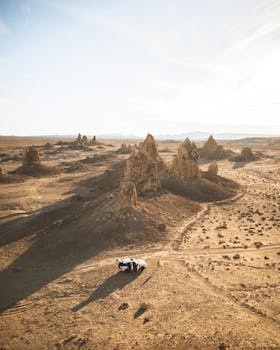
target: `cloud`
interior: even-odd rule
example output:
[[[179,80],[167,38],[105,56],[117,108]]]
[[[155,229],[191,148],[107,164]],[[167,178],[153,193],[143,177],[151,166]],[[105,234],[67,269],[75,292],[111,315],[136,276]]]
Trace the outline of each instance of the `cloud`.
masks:
[[[205,62],[207,57],[201,55],[200,51],[209,50],[208,39],[206,38],[207,30],[203,18],[196,22],[191,14],[172,5],[155,1],[151,6],[149,2],[143,4],[139,11],[148,6],[150,11],[149,15],[137,12],[137,6],[130,6],[128,1],[127,7],[125,13],[120,6],[115,6],[113,10],[100,7],[96,8],[90,6],[86,3],[72,2],[58,2],[49,1],[47,4],[59,10],[77,17],[86,22],[91,23],[100,28],[127,39],[132,43],[137,45],[147,54],[161,60],[164,63],[187,67],[196,71],[200,71],[205,73],[223,69],[218,66]],[[198,35],[203,42],[198,43],[195,37],[194,32]],[[130,16],[125,15],[126,11],[130,13]],[[160,15],[158,14],[159,7],[161,8]]]
[[[229,54],[238,55],[245,53],[251,57],[259,55],[265,55],[267,52],[275,47],[279,46],[280,26],[280,1],[267,0],[265,1],[259,1],[256,6],[251,8],[251,13],[241,18],[236,24],[232,30],[233,40],[232,44],[229,50]]]

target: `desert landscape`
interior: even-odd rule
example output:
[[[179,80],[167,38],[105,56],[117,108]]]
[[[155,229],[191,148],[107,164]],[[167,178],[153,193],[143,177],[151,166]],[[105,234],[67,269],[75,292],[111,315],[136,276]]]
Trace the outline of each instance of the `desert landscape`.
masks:
[[[280,39],[280,0],[202,0],[144,0],[140,1],[52,0],[0,0],[0,350],[280,350]]]
[[[55,349],[59,350],[86,349],[220,349],[280,349],[280,341],[280,138],[231,140],[221,142],[209,135],[208,141],[158,141],[150,133],[144,140],[100,140],[92,134],[89,138],[80,134],[74,139],[0,137],[0,226],[0,350]],[[119,273],[115,262],[118,257],[132,257],[145,259],[148,267],[141,273]]]

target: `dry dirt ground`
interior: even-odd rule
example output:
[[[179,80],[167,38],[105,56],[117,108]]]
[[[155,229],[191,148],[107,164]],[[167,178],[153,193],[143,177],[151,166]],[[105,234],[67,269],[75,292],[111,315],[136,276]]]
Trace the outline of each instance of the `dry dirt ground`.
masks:
[[[143,199],[141,211],[128,213],[127,221],[116,222],[106,211],[106,204],[114,196],[122,169],[120,165],[127,156],[115,153],[119,146],[118,141],[106,141],[110,146],[85,150],[69,150],[60,146],[39,150],[43,163],[52,166],[64,164],[62,173],[42,178],[25,178],[23,183],[0,184],[0,350],[54,349],[58,350],[129,349],[280,349],[280,150],[264,148],[269,157],[250,163],[237,165],[227,161],[218,161],[220,174],[241,184],[241,189],[235,198],[221,202],[196,203],[177,195],[164,192],[157,196]],[[148,266],[142,274],[124,274],[117,271],[115,257],[140,257],[146,259]],[[24,143],[4,140],[0,145],[2,153],[20,156]],[[164,159],[171,160],[178,143],[161,143],[159,148]],[[0,163],[5,172],[20,166],[20,160],[9,160]],[[160,230],[158,224],[166,224],[166,230]],[[88,161],[80,162],[90,156]]]

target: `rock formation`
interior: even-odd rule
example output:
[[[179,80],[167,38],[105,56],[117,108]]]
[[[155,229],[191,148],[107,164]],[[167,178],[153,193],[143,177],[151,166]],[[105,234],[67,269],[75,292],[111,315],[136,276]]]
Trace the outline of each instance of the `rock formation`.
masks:
[[[210,159],[224,159],[228,157],[233,155],[233,152],[230,150],[225,150],[222,145],[218,145],[218,144],[212,135],[210,135],[208,139],[204,144],[202,148],[199,149],[199,153],[201,158]]]
[[[82,137],[80,133],[79,133],[77,138],[76,141],[78,144],[82,144]]]
[[[244,148],[243,148],[240,154],[234,157],[230,158],[231,161],[240,162],[248,162],[256,160],[257,158],[253,153],[251,148],[247,147],[246,147]]]
[[[133,150],[133,152],[127,160],[126,165],[120,186],[120,195],[119,202],[128,205],[136,205],[137,201],[137,195],[142,195],[147,192],[154,191],[160,188],[159,170],[163,163],[163,161],[158,152],[157,145],[152,135],[148,134],[144,142],[140,143],[139,150]]]
[[[141,143],[138,151],[134,151],[127,161],[127,164],[125,172],[125,177],[134,183],[136,187],[137,193],[142,194],[149,191],[155,190],[160,188],[159,171],[159,167],[162,160],[158,152],[157,145],[152,135],[148,134],[144,142]]]
[[[36,149],[34,146],[30,146],[32,147],[27,147],[24,152],[23,165],[24,166],[31,166],[41,164],[41,163],[38,151]]]
[[[94,145],[95,145],[97,141],[96,138],[95,134],[92,138],[90,143]]]
[[[251,148],[247,147],[246,147],[242,149],[241,153],[241,157],[246,161],[252,161],[256,159],[256,158],[253,153]]]
[[[217,176],[218,174],[218,166],[216,162],[214,162],[210,164],[208,168],[208,174],[211,176]]]
[[[128,147],[125,143],[123,144],[122,144],[120,148],[117,152],[117,153],[124,154],[130,154],[133,150],[134,146],[133,148],[129,143]]]
[[[203,147],[203,148],[209,152],[216,152],[219,150],[217,149],[222,149],[223,147],[218,145],[216,141],[212,135],[210,135],[208,139],[205,143]]]
[[[84,146],[98,145],[96,146],[102,145],[100,146],[104,145],[102,143],[97,141],[95,134],[91,139],[84,135],[83,136],[79,133],[77,138],[76,139],[74,143],[74,145],[79,146],[86,147]],[[73,143],[72,144],[73,146]]]
[[[126,181],[124,178],[120,186],[120,193],[118,203],[119,207],[122,208],[132,206],[136,206],[137,204],[137,193],[136,188],[134,183],[130,181]]]
[[[7,184],[21,182],[23,181],[20,177],[16,175],[12,175],[5,173],[5,172],[1,167],[0,170],[0,184]]]
[[[32,176],[38,177],[58,173],[58,169],[54,167],[49,167],[42,164],[37,149],[33,146],[29,147],[27,147],[24,152],[23,161],[23,165],[10,173],[27,175]]]
[[[87,136],[84,135],[82,138],[82,144],[84,145],[88,145],[88,140]]]
[[[187,137],[183,144],[178,148],[178,152],[173,161],[171,166],[170,171],[175,174],[179,177],[183,179],[197,178],[200,177],[200,172],[198,164],[198,160],[199,156],[198,150],[194,142],[191,142]]]
[[[74,143],[75,144],[79,146],[87,146],[89,143],[88,139],[86,135],[83,135],[83,136],[79,133],[77,138]]]

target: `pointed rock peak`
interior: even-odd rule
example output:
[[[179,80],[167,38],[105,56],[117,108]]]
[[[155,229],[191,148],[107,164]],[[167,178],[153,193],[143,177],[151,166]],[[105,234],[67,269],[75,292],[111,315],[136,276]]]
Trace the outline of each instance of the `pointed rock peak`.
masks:
[[[203,147],[205,149],[209,151],[217,151],[218,147],[218,145],[216,141],[212,135],[210,135],[208,139],[205,143]]]
[[[174,157],[171,168],[171,172],[173,172],[180,177],[185,179],[189,178],[193,178],[200,177],[200,172],[197,161],[199,157],[198,151],[195,143],[190,141],[188,137],[178,149],[178,154]]]
[[[154,137],[150,134],[148,133],[145,139],[144,143],[147,142],[155,142],[155,141]]]
[[[212,143],[213,145],[213,143],[217,144],[216,140],[214,139],[213,135],[210,135],[206,143]]]
[[[186,138],[184,142],[180,146],[178,149],[178,154],[184,154],[184,157],[194,159],[192,160],[196,160],[200,157],[199,156],[198,150],[194,142],[191,142],[189,138]]]
[[[187,137],[183,143],[179,148],[183,148],[184,149],[189,153],[191,153],[194,147],[193,144],[188,137]]]
[[[192,142],[192,146],[196,149],[198,149],[194,141]]]
[[[157,144],[154,138],[151,134],[147,134],[146,138],[143,143],[140,144],[140,148],[146,155],[154,160],[156,160],[159,158],[160,158],[158,151]]]
[[[192,144],[189,138],[188,137],[184,140],[183,145],[186,145],[191,146]]]

